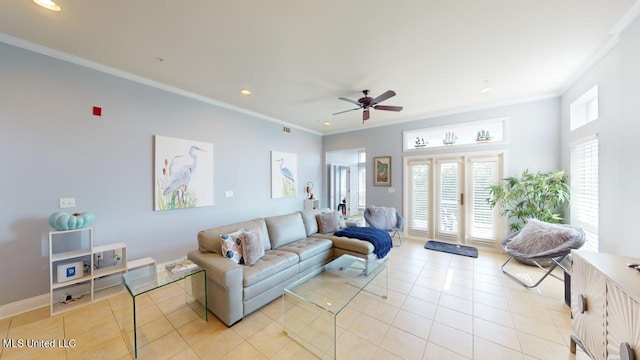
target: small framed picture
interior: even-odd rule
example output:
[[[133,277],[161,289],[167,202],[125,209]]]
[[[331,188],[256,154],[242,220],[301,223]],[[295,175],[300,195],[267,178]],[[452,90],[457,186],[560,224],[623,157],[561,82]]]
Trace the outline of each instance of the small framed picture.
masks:
[[[391,156],[384,156],[382,157],[374,157],[374,186],[391,186]]]

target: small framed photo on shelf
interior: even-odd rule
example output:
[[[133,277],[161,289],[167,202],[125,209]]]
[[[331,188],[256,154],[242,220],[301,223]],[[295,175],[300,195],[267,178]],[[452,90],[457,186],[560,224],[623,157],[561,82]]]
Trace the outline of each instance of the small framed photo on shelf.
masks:
[[[384,156],[382,157],[374,157],[374,186],[391,186],[391,156]]]

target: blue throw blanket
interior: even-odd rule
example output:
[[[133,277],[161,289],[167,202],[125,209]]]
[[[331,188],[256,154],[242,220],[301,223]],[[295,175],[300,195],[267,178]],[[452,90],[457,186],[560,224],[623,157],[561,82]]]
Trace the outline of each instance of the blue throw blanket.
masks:
[[[336,236],[354,238],[368,241],[374,245],[374,252],[377,256],[377,258],[383,258],[388,254],[392,247],[392,239],[388,232],[370,227],[350,227],[333,233]]]

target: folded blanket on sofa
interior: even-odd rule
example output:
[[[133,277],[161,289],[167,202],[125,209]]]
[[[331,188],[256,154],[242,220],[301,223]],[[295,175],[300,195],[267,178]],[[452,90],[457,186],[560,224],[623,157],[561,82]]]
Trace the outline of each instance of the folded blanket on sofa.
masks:
[[[384,258],[389,252],[392,247],[392,239],[388,232],[370,227],[349,227],[334,233],[334,236],[348,237],[368,241],[374,245],[374,254],[376,254],[377,258]]]

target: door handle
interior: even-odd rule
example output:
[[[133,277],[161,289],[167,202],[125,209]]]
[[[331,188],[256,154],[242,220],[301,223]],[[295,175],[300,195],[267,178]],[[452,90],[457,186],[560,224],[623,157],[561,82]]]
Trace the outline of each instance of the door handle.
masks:
[[[464,194],[462,193],[460,193],[460,204],[461,206],[464,205]]]

